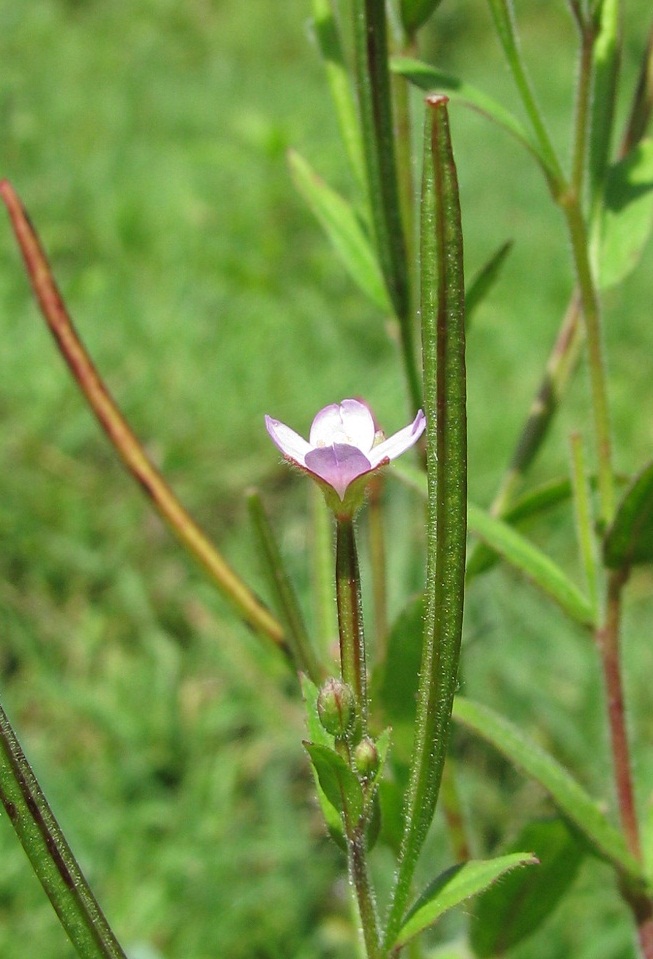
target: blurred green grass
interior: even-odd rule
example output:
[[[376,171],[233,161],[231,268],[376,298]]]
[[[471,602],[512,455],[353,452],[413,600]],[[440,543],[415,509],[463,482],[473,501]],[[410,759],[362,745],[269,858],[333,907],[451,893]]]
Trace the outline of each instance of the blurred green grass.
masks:
[[[332,183],[347,191],[349,182],[303,0],[189,1],[32,0],[27,6],[0,0],[0,174],[13,180],[38,225],[81,333],[116,396],[171,483],[236,566],[261,585],[242,500],[245,485],[262,485],[296,580],[306,587],[306,490],[281,468],[261,425],[267,411],[305,430],[316,408],[345,396],[364,394],[389,430],[404,425],[406,406],[396,352],[380,319],[353,288],[290,185],[284,151],[296,145]],[[6,224],[0,232],[1,369],[0,524],[2,546],[0,693],[81,861],[133,959],[155,949],[168,959],[351,955],[339,858],[322,835],[299,742],[303,727],[290,682],[274,652],[259,648],[178,550],[123,473],[81,401],[38,318]],[[517,243],[500,285],[480,312],[469,345],[471,496],[484,503],[492,494],[568,297],[571,279],[562,222],[548,203],[543,182],[515,147],[478,117],[452,110],[471,274],[507,236]],[[528,727],[609,802],[599,677],[589,643],[500,570],[470,591],[464,688]],[[607,300],[606,337],[611,353],[618,467],[633,470],[651,450],[650,373],[651,250],[637,274]],[[581,876],[577,897],[518,958],[624,959],[633,955],[624,913],[610,904],[610,878],[592,863]],[[72,954],[7,824],[0,831],[0,955],[59,959]],[[574,35],[563,4],[521,3],[525,45],[554,137],[566,156]],[[467,0],[443,5],[427,44],[440,63],[516,104],[483,8]],[[528,788],[480,749],[462,775],[482,848],[506,833],[511,809],[538,807]],[[394,607],[420,583],[421,555],[403,535],[415,500],[391,487],[388,509]],[[633,726],[644,743],[652,733],[645,678],[653,665],[639,626],[651,612],[649,576],[634,582],[630,678],[636,707]],[[535,476],[565,470],[567,432],[581,423],[588,391],[581,372]],[[631,79],[646,27],[646,2],[630,7],[625,80]],[[536,533],[572,564],[573,549],[561,511]],[[645,802],[653,781],[650,756],[637,754]]]

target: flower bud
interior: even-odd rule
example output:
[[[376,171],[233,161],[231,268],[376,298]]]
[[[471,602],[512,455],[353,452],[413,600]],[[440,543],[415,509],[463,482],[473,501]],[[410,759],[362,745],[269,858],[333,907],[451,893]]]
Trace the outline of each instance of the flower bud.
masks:
[[[352,726],[355,713],[355,697],[351,687],[339,679],[331,678],[326,681],[320,690],[317,701],[318,714],[323,727],[330,734],[337,737],[344,737]]]
[[[379,756],[377,748],[374,742],[371,738],[366,736],[361,739],[354,751],[354,762],[357,770],[361,777],[368,779],[373,779],[379,769]]]

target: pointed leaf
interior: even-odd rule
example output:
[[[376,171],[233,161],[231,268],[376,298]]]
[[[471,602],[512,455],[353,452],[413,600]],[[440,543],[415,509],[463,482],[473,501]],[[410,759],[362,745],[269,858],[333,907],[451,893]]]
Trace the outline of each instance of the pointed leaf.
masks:
[[[608,172],[605,190],[605,206],[602,227],[601,259],[599,275],[601,287],[607,288],[620,282],[632,272],[638,263],[653,226],[653,138],[642,141],[622,160],[612,166]]]
[[[442,0],[400,0],[400,11],[403,27],[407,34],[411,35],[429,19],[439,5]]]
[[[319,744],[305,742],[304,744],[319,779],[320,785],[329,801],[334,808],[344,814],[346,808],[347,813],[354,822],[360,818],[363,808],[363,795],[360,782],[341,756],[327,746]]]
[[[470,936],[474,954],[481,959],[490,959],[505,952],[536,931],[556,907],[574,881],[586,851],[585,847],[561,818],[528,823],[511,846],[515,850],[526,848],[532,849],[539,862],[539,868],[532,870],[515,870],[477,898],[471,918]]]
[[[590,602],[567,576],[562,569],[540,550],[519,533],[505,523],[476,506],[470,503],[468,509],[468,528],[524,575],[543,592],[557,603],[569,617],[581,625],[589,627],[593,625],[594,613]]]
[[[438,921],[444,913],[486,889],[507,872],[520,866],[538,863],[531,853],[521,852],[488,860],[473,860],[451,867],[435,879],[427,888],[408,915],[393,945],[395,947],[402,946],[415,936]]]
[[[623,836],[606,818],[600,808],[571,775],[552,757],[505,719],[486,707],[459,697],[454,704],[453,718],[490,744],[541,786],[550,796],[560,812],[577,828],[597,854],[613,863],[618,870],[641,882],[641,867],[627,849]]]
[[[349,274],[367,296],[382,310],[389,311],[389,301],[379,266],[371,245],[361,226],[351,205],[321,179],[304,159],[294,151],[290,151],[288,158],[294,183],[325,231]]]
[[[316,39],[325,65],[330,90],[342,138],[349,158],[350,164],[360,187],[365,190],[365,173],[362,141],[359,121],[348,69],[344,57],[337,23],[334,17],[330,0],[313,0],[313,22]]]
[[[501,516],[501,521],[513,527],[524,521],[533,519],[550,509],[571,498],[571,483],[569,477],[561,477],[549,480],[529,490],[514,500],[510,508]],[[492,568],[501,558],[495,551],[480,541],[468,555],[467,570],[467,576],[468,580]]]
[[[498,248],[471,281],[465,295],[466,323],[469,330],[472,315],[489,293],[497,281],[499,277],[505,261],[513,246],[513,240],[508,240]]]
[[[497,101],[479,89],[457,77],[448,74],[417,59],[399,57],[391,59],[391,69],[405,78],[421,89],[428,91],[447,93],[452,100],[456,99],[485,116],[500,126],[521,144],[536,158],[548,175],[555,175],[540,150],[538,143],[513,115]]]
[[[416,708],[416,696],[421,663],[424,616],[424,599],[421,595],[410,600],[397,618],[388,635],[386,657],[374,679],[374,702],[382,709],[382,721],[393,727],[393,755],[404,762],[409,761],[412,742]]]
[[[403,822],[403,791],[397,782],[387,779],[380,783],[378,793],[381,813],[380,836],[382,841],[397,854],[400,850]]]
[[[604,556],[606,565],[610,568],[624,568],[653,561],[653,461],[637,476],[623,497],[611,526],[607,532],[604,543]]]
[[[321,724],[317,710],[318,689],[308,676],[300,673],[300,679],[305,708],[306,721],[309,736],[312,741],[329,749],[333,748],[333,737],[329,735]],[[315,765],[311,762],[311,767],[315,782],[318,799],[328,832],[338,847],[346,852],[347,847],[340,807],[332,804],[323,790]]]

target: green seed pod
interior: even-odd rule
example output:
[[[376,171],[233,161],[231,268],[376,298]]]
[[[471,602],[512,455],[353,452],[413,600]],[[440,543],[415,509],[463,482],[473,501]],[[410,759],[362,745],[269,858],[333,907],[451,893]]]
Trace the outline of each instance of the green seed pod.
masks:
[[[336,678],[330,678],[324,684],[320,690],[317,701],[318,714],[323,727],[330,734],[337,737],[344,737],[352,726],[355,714],[355,698],[352,688],[341,680]]]

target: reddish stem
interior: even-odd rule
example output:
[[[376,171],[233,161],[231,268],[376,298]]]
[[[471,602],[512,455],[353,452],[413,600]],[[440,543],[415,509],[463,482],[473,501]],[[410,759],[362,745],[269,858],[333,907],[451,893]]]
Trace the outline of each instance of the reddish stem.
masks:
[[[18,196],[9,182],[4,180],[0,182],[0,195],[7,208],[39,306],[62,355],[94,414],[127,468],[180,541],[205,569],[245,622],[282,648],[286,649],[282,628],[257,597],[231,568],[186,511],[147,456],[97,371],[76,331],[57,286],[46,256],[38,237]]]
[[[628,571],[623,569],[611,572],[608,578],[605,623],[597,632],[596,638],[602,664],[605,684],[615,783],[619,813],[628,848],[635,858],[641,861],[641,850],[631,767],[630,752],[627,733],[620,658],[620,633],[621,593],[628,577]]]

